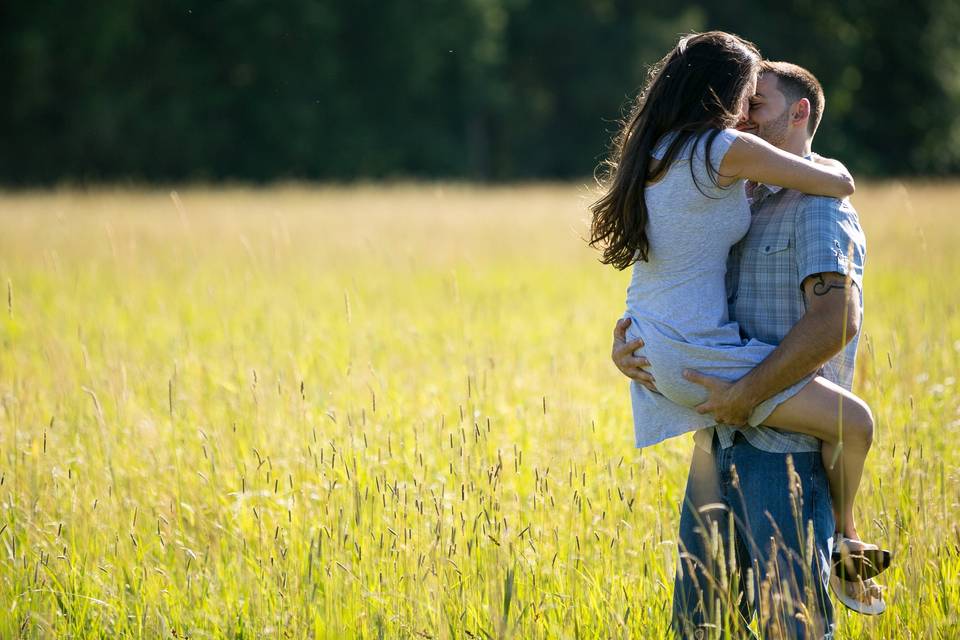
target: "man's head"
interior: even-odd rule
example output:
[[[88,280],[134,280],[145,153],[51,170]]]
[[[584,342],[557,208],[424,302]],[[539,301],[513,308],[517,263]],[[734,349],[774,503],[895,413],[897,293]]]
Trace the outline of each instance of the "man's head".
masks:
[[[798,65],[785,62],[764,61],[761,66],[756,95],[752,98],[748,119],[739,125],[739,129],[756,134],[768,142],[779,147],[807,145],[812,139],[821,119],[825,103],[822,87],[813,74]]]

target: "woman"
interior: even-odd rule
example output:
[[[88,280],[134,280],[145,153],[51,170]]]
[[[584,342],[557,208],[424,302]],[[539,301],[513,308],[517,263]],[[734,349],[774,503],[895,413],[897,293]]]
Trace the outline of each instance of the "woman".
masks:
[[[634,266],[627,302],[633,336],[642,335],[660,395],[634,382],[631,388],[637,443],[640,448],[714,423],[692,409],[706,399],[704,389],[682,378],[682,368],[691,368],[736,381],[772,353],[774,346],[754,340],[742,340],[737,323],[729,321],[724,279],[729,249],[749,230],[750,212],[743,183],[746,179],[824,196],[844,197],[854,193],[853,179],[843,167],[831,161],[812,163],[732,128],[748,112],[761,58],[753,44],[721,31],[687,36],[651,70],[648,84],[616,140],[606,194],[593,205],[591,245],[603,247],[603,262],[621,269]],[[888,567],[890,553],[860,541],[852,509],[872,435],[872,417],[866,403],[836,384],[812,375],[756,406],[748,424],[773,426],[814,436],[825,442],[822,449],[835,507],[839,546],[858,561],[846,568],[866,579]],[[838,411],[841,407],[843,422],[841,464],[832,465],[839,446]],[[885,608],[881,599],[856,609],[864,613],[879,613]]]

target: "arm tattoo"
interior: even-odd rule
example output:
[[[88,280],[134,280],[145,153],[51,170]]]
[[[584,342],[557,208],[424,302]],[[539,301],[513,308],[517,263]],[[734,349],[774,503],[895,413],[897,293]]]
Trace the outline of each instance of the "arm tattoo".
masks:
[[[814,283],[813,290],[814,295],[819,296],[827,295],[831,290],[836,289],[846,290],[846,282],[840,283],[832,280],[829,282],[825,281],[823,274],[818,274]]]

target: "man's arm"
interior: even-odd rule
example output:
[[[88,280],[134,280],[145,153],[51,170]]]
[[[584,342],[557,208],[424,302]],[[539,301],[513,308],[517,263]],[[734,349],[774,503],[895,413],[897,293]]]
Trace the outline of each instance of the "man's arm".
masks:
[[[701,413],[712,413],[718,422],[729,424],[745,424],[754,407],[768,398],[818,369],[844,348],[859,331],[861,319],[858,286],[841,273],[830,272],[808,276],[802,284],[807,310],[769,356],[736,383],[732,383],[692,371],[684,371],[684,378],[707,387],[709,394],[708,400],[696,408]]]

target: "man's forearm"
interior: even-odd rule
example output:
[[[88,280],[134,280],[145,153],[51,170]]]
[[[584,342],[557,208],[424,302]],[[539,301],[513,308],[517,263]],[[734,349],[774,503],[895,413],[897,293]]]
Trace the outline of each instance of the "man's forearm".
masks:
[[[748,399],[754,406],[816,371],[840,351],[853,336],[844,334],[844,329],[847,325],[843,313],[812,313],[808,312],[794,326],[775,350],[749,373],[734,384],[737,393]]]

